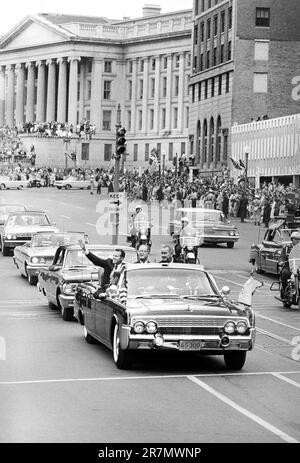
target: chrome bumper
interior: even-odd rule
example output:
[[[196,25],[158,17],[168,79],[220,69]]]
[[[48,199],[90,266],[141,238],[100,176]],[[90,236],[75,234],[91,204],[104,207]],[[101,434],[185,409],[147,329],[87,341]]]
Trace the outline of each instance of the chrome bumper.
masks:
[[[69,295],[60,294],[59,297],[59,301],[62,307],[65,308],[74,308],[74,301],[75,297],[76,296],[72,295],[67,296]]]

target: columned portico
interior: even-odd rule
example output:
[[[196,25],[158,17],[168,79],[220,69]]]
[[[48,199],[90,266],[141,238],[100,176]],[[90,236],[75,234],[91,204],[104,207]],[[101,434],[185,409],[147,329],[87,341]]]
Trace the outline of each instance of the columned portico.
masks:
[[[25,67],[23,63],[16,65],[17,78],[16,93],[16,122],[17,126],[22,123],[24,122],[24,103],[25,81]]]
[[[66,122],[67,99],[67,62],[65,58],[59,58],[57,62],[58,62],[59,66],[58,92],[57,111],[57,118],[58,122]]]
[[[57,93],[56,88],[56,60],[52,59],[48,60],[47,60],[46,64],[48,65],[48,72],[47,95],[47,101],[46,120],[49,121],[55,121],[56,119],[55,113],[56,111],[56,97]]]
[[[160,92],[161,72],[161,56],[157,56],[156,58],[155,76],[155,83],[154,104],[154,128],[156,133],[158,134],[159,132],[159,121],[160,101]]]
[[[34,120],[34,98],[35,76],[35,64],[31,62],[25,64],[28,70],[27,81],[27,89],[26,108],[26,122],[30,122]]]
[[[77,121],[77,93],[78,71],[78,64],[80,60],[80,57],[69,57],[68,60],[70,64],[69,81],[69,87],[68,110],[68,123],[73,125],[75,128]]]
[[[167,84],[166,105],[166,131],[171,131],[171,126],[172,122],[171,113],[172,93],[172,59],[173,57],[170,53],[167,58]]]
[[[5,118],[5,66],[0,66],[0,127],[4,126]]]
[[[92,76],[91,102],[91,119],[96,127],[96,132],[99,132],[101,129],[101,112],[102,90],[102,82],[103,62],[103,58],[97,58],[99,57],[93,59]]]
[[[37,92],[37,106],[36,119],[39,123],[45,121],[45,117],[46,111],[45,111],[46,83],[46,74],[45,61],[40,61],[37,63],[38,67],[38,71]]]
[[[7,123],[9,127],[13,127],[14,125],[14,98],[15,76],[15,66],[16,65],[12,64],[8,66],[8,77],[7,98]]]

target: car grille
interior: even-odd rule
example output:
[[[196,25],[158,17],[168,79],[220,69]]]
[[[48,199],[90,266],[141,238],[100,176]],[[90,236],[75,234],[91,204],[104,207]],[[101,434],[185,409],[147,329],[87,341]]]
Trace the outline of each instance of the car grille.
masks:
[[[17,240],[22,240],[27,241],[31,240],[31,235],[33,235],[28,233],[25,233],[21,234],[17,234],[16,237]]]
[[[155,317],[155,321],[156,321],[159,327],[197,327],[222,328],[226,322],[235,318],[236,317],[211,317],[183,316],[181,317]]]
[[[174,328],[164,327],[160,328],[159,326],[159,332],[165,335],[218,335],[223,332],[222,328],[210,327],[178,327]]]

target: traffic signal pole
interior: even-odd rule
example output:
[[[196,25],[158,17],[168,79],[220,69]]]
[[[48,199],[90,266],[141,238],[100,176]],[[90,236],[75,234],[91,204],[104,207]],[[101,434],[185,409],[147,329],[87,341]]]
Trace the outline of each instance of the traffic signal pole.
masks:
[[[119,103],[117,111],[116,136],[116,148],[114,157],[115,161],[114,166],[114,192],[119,193],[120,164],[120,160],[126,150],[126,142],[125,135],[126,131],[125,128],[122,128],[121,121],[121,111]],[[113,229],[112,244],[114,245],[118,244],[119,228],[119,199],[116,203],[116,209],[114,213],[115,217],[114,216]]]

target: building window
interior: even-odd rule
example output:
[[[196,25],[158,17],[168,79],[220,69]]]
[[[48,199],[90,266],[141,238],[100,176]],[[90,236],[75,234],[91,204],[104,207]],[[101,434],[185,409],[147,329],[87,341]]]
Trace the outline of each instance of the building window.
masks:
[[[201,101],[201,82],[199,82],[198,87],[198,101]]]
[[[206,67],[209,68],[210,66],[210,51],[207,51],[207,54],[206,59],[207,57]]]
[[[211,97],[214,97],[215,93],[215,79],[213,76],[211,79]]]
[[[256,24],[255,22],[256,27],[270,27],[270,8],[265,8],[257,7],[256,10]]]
[[[205,9],[205,0],[201,0],[201,11],[202,13]]]
[[[194,45],[197,45],[198,41],[198,25],[195,25],[194,30]]]
[[[90,160],[89,159],[89,143],[82,143],[81,154],[81,160],[86,161]]]
[[[104,144],[104,161],[110,161],[112,157],[112,144]]]
[[[167,77],[163,77],[162,86],[162,97],[166,97],[167,89]]]
[[[174,147],[172,141],[170,144],[169,142],[169,146],[168,150],[169,148],[168,156],[168,160],[171,161],[173,160],[173,149]]]
[[[181,55],[177,54],[175,56],[175,68],[179,68],[180,62],[180,56]]]
[[[225,29],[225,11],[222,11],[221,14],[221,33],[224,33]]]
[[[221,95],[222,93],[222,75],[219,75],[218,82],[218,94]]]
[[[189,128],[189,107],[186,107],[186,123],[185,127],[188,128]]]
[[[87,100],[90,100],[91,98],[91,80],[88,80],[87,83]]]
[[[217,50],[216,46],[213,50],[213,66],[216,66],[217,64]]]
[[[90,110],[86,110],[85,118],[89,121],[90,121]]]
[[[179,76],[175,76],[174,89],[174,96],[178,96],[179,92]]]
[[[138,129],[141,130],[142,130],[142,110],[139,110],[138,113]]]
[[[189,52],[186,57],[186,67],[189,68],[190,68],[191,64],[191,55]]]
[[[166,57],[164,57],[163,62],[163,68],[166,69],[167,69],[168,58]]]
[[[205,87],[204,96],[206,100],[208,97],[208,80],[205,80]]]
[[[138,144],[134,144],[133,147],[133,161],[138,161]]]
[[[144,70],[144,60],[140,60],[140,72],[143,72]]]
[[[269,42],[265,41],[257,41],[255,42],[254,59],[257,61],[268,61],[269,57]]]
[[[109,110],[103,110],[103,127],[102,125],[103,130],[111,130],[111,111]]]
[[[211,0],[208,0],[208,9],[212,8],[211,7]]]
[[[214,36],[217,36],[218,32],[218,15],[215,15],[214,18]]]
[[[131,119],[132,119],[131,116],[131,110],[128,110],[127,113],[127,125],[129,132],[131,129],[132,124]]]
[[[231,61],[232,57],[232,42],[230,41],[228,42],[227,57],[227,61]]]
[[[154,57],[151,62],[151,66],[153,72],[154,70],[155,72],[156,60]]]
[[[204,40],[204,23],[203,21],[200,25],[200,39],[202,43]]]
[[[230,89],[230,74],[228,71],[226,74],[226,93],[229,93]]]
[[[128,66],[129,66],[128,69],[130,74],[132,74],[133,70],[133,61],[129,61]]]
[[[103,99],[108,100],[111,98],[111,81],[104,81],[103,98]]]
[[[80,101],[80,82],[77,82],[77,101]]]
[[[151,87],[150,92],[151,98],[154,98],[155,94],[155,79],[153,78],[152,77],[150,82]]]
[[[162,110],[161,117],[162,115],[161,122],[161,129],[165,129],[166,125],[166,109],[164,108],[162,108]]]
[[[207,39],[210,39],[211,35],[211,20],[209,20],[211,19],[207,20]]]
[[[149,143],[146,143],[145,146],[145,161],[149,161]]]
[[[88,60],[87,65],[87,73],[91,73],[92,71],[92,60]]]
[[[201,54],[200,57],[200,71],[204,70],[203,69],[203,54]]]
[[[178,125],[178,108],[176,107],[175,106],[173,114],[174,116],[174,121],[173,125],[174,129],[177,129]]]
[[[108,60],[105,60],[104,63],[104,72],[109,73],[113,72],[112,71],[112,61]]]
[[[132,82],[130,79],[128,82],[128,99],[131,100],[132,98]]]
[[[232,29],[232,8],[231,6],[228,10],[228,26],[229,30]]]
[[[143,79],[140,79],[139,82],[139,99],[143,99]]]
[[[254,93],[267,93],[268,91],[268,74],[266,73],[254,73],[254,78],[253,89]]]
[[[149,127],[150,130],[153,130],[154,126],[154,110],[152,109],[150,109]]]
[[[224,61],[224,44],[222,44],[220,48],[220,63],[223,63]]]

